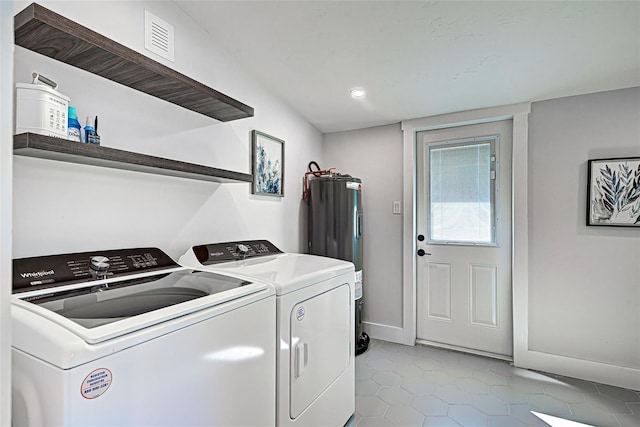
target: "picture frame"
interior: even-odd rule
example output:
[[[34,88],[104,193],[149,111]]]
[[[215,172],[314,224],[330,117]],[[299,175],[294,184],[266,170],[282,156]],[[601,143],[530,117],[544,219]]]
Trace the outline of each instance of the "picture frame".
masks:
[[[284,152],[285,141],[262,132],[253,129],[252,134],[252,169],[253,177],[252,194],[273,196],[278,197],[284,197],[284,174],[285,150]]]
[[[623,158],[593,159],[588,161],[587,226],[596,226],[640,227],[640,157],[621,157]]]

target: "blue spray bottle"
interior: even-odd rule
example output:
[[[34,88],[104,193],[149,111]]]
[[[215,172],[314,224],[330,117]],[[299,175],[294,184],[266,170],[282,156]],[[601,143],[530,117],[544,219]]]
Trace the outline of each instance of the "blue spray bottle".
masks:
[[[84,142],[90,144],[96,145],[100,145],[100,140],[95,129],[94,124],[94,119],[92,116],[88,116],[86,122],[84,129],[84,135],[85,137]]]

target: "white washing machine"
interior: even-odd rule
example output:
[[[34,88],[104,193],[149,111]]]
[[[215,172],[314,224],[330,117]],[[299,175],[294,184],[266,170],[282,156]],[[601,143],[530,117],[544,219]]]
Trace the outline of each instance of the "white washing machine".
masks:
[[[275,294],[272,287],[264,283],[181,267],[156,247],[124,250],[76,253],[14,260],[12,305],[13,337],[12,349],[13,367],[12,390],[13,426],[269,426],[275,424],[275,374],[276,352]]]
[[[278,426],[337,427],[345,425],[355,411],[354,328],[354,287],[355,275],[353,263],[310,255],[283,253],[267,240],[231,242],[195,246],[186,252],[179,260],[181,264],[243,279],[270,283],[276,290],[277,322],[277,404],[276,417]]]

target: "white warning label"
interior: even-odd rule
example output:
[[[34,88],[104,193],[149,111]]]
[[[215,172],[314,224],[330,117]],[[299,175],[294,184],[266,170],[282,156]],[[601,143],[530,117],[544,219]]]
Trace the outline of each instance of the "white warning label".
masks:
[[[360,270],[355,272],[355,299],[357,300],[361,298],[362,296],[362,270]]]
[[[362,189],[361,183],[355,182],[346,182],[346,187],[347,189],[351,189],[359,191],[363,190]]]
[[[106,392],[112,383],[112,374],[110,370],[105,368],[100,368],[91,372],[84,380],[81,386],[81,393],[84,398],[89,399],[94,399],[100,396]]]

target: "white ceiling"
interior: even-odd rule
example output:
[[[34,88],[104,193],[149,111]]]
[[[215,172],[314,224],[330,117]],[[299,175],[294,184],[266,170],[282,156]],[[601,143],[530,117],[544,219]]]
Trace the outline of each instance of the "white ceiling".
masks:
[[[640,1],[550,1],[512,1],[508,2],[468,1],[423,2],[419,1],[173,1],[198,23],[246,69],[323,133],[369,127],[457,111],[616,89],[640,85]],[[367,97],[360,101],[351,99],[348,92],[357,85],[367,89]]]

